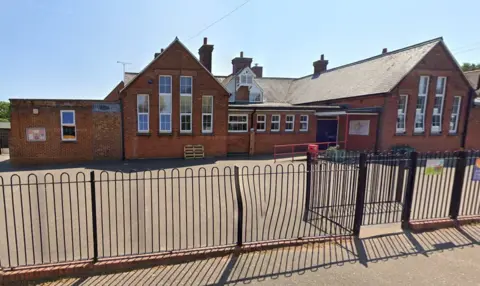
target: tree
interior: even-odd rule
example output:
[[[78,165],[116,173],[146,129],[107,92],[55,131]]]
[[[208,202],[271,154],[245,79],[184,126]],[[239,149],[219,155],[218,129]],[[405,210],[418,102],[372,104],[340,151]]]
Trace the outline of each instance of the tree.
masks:
[[[11,103],[7,102],[0,101],[0,122],[9,122],[10,120],[10,104]]]
[[[462,67],[461,65],[462,71],[466,72],[464,71],[470,71],[478,69],[480,69],[480,64],[468,63],[463,63]]]

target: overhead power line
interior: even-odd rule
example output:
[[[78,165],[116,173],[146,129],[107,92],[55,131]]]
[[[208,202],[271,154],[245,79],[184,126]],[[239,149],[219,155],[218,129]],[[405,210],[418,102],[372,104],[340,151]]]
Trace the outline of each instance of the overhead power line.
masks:
[[[189,41],[194,38],[198,36],[205,31],[221,21],[229,16],[251,1],[252,0],[248,0],[246,1],[220,18],[206,27],[201,30],[196,34],[188,39],[187,41]]]

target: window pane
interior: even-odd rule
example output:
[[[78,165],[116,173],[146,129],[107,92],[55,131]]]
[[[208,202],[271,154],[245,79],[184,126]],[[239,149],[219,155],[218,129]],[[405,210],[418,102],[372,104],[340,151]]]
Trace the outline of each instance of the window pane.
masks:
[[[421,94],[427,94],[427,90],[428,86],[427,88],[429,78],[425,76],[421,76],[423,77],[420,77],[419,92]]]
[[[438,79],[437,77],[436,90],[436,94],[443,94],[444,92],[445,82],[446,78],[444,77],[439,77]]]
[[[148,113],[148,96],[142,95],[141,95],[137,97],[137,100],[138,112],[143,113]]]
[[[192,109],[192,101],[191,103],[192,98],[189,96],[181,96],[180,99],[180,113],[191,113]]]
[[[170,131],[171,129],[171,115],[169,114],[161,114],[160,117],[160,130],[163,131]]]
[[[192,78],[190,77],[181,77],[180,80],[180,93],[185,94],[191,94],[192,92]]]
[[[439,97],[437,96],[435,97],[434,106],[434,113],[441,113],[442,104],[443,100],[443,97]]]
[[[213,97],[211,96],[203,96],[202,99],[202,113],[212,113],[213,111]]]
[[[160,76],[160,85],[159,90],[160,88],[160,93],[171,93],[171,77],[164,76]]]
[[[63,139],[74,139],[76,138],[76,134],[75,127],[71,126],[62,126],[63,134]]]
[[[212,116],[210,115],[204,115],[203,114],[202,119],[203,124],[202,129],[205,131],[211,131],[212,129]]]
[[[181,115],[181,130],[184,131],[190,131],[191,129],[191,115]]]
[[[139,131],[148,131],[148,115],[146,114],[139,114],[138,119],[138,125]]]
[[[171,96],[170,96],[163,95],[159,96],[159,112],[162,113],[171,113],[172,109],[172,100]]]
[[[62,112],[62,124],[74,124],[74,112]]]

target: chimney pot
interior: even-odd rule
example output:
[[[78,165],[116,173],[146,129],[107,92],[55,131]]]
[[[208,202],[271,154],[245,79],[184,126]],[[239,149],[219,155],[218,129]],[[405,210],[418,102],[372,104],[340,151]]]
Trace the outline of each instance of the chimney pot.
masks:
[[[387,53],[388,52],[387,48],[383,48],[382,53],[383,54]]]
[[[324,54],[321,54],[321,60],[324,60]]]
[[[203,42],[204,45],[208,45],[207,44],[208,40],[207,42],[207,37],[204,37]]]
[[[243,58],[243,51],[241,51],[240,54],[240,58]]]
[[[233,59],[232,60],[232,73],[235,74],[239,71],[246,67],[250,67],[251,69],[252,58],[245,57],[243,56],[243,52],[244,51],[240,52],[240,57],[236,57]]]
[[[165,52],[164,51],[163,47],[161,50],[161,53]]]

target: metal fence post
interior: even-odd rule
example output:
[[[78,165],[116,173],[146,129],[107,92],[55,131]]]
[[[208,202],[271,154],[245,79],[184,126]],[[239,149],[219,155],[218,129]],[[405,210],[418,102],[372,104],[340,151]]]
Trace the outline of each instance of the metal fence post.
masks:
[[[405,201],[402,212],[402,228],[408,228],[410,220],[411,214],[415,184],[416,170],[417,166],[417,162],[418,152],[411,152],[409,157],[410,165],[406,188],[405,193]]]
[[[364,210],[365,202],[366,181],[367,179],[367,163],[366,161],[367,157],[365,153],[361,153],[359,159],[359,169],[356,200],[355,213],[354,222],[353,235],[358,236],[360,232],[360,228],[362,224]]]
[[[243,243],[243,201],[240,187],[239,172],[239,168],[238,166],[234,166],[234,171],[235,187],[237,202],[238,215],[237,228],[237,246],[241,247]]]
[[[98,261],[98,247],[97,226],[97,222],[96,201],[95,180],[95,178],[94,171],[91,171],[90,174],[91,197],[92,207],[92,218],[93,238],[93,261],[94,263]]]
[[[312,163],[312,155],[308,152],[307,151],[307,155],[306,176],[306,186],[305,199],[304,208],[303,221],[306,222],[308,221],[308,216],[310,208],[311,192],[311,183],[312,179],[311,175]]]
[[[402,198],[404,181],[404,177],[406,164],[406,160],[403,159],[405,158],[400,158],[399,161],[398,171],[397,182],[396,190],[395,199],[396,202],[400,203],[402,202]]]
[[[466,166],[466,152],[461,150],[458,154],[455,166],[454,178],[453,182],[451,199],[449,211],[449,215],[451,219],[457,219],[458,217],[462,195],[464,178]]]

